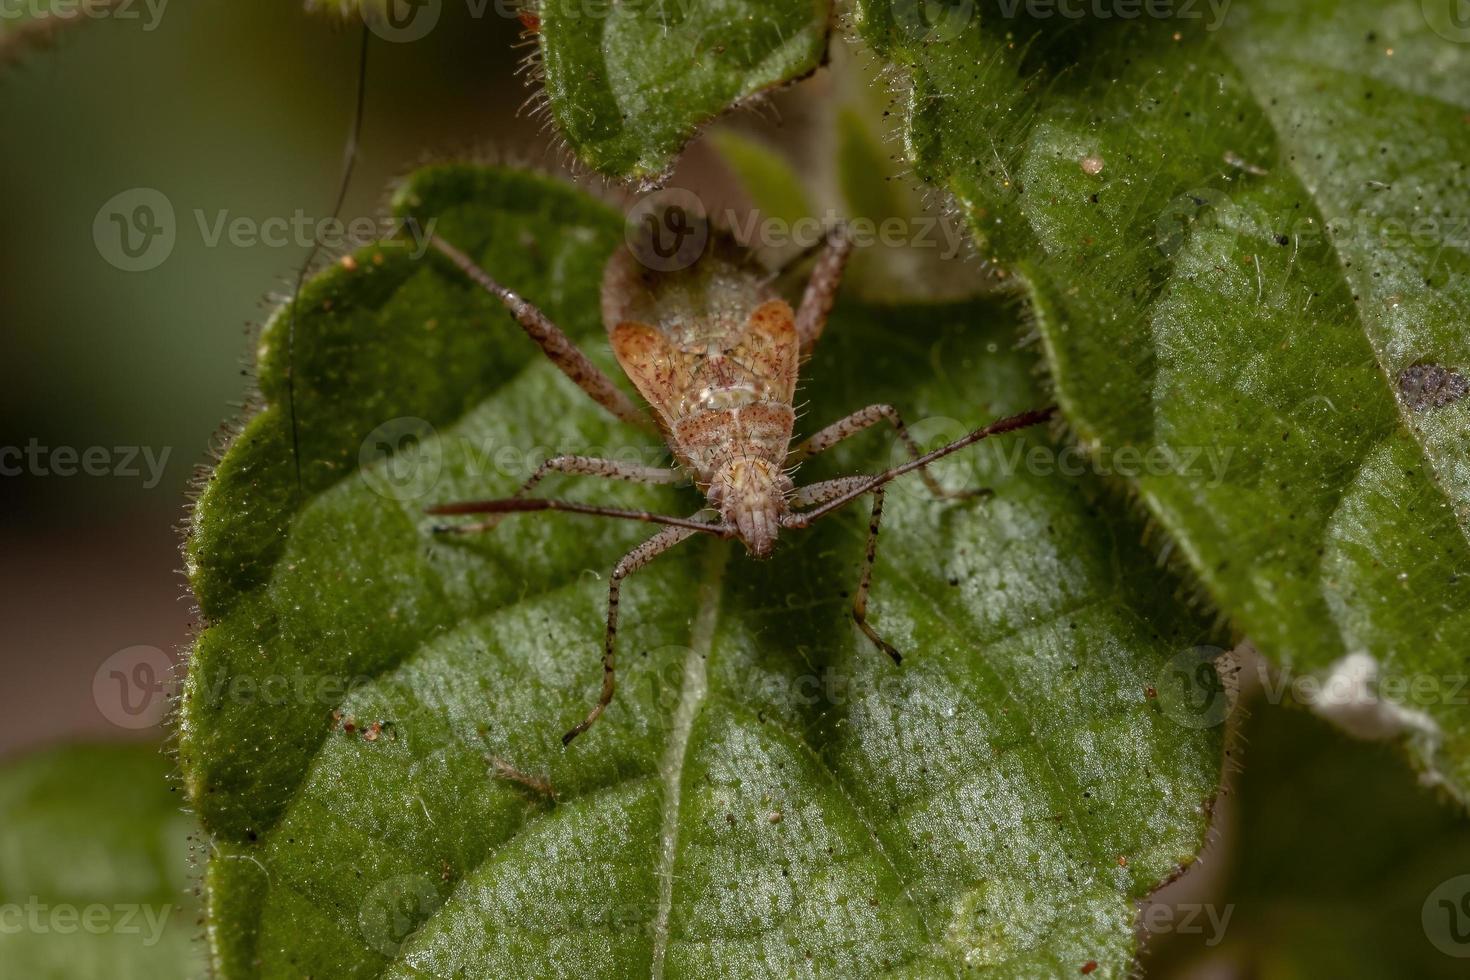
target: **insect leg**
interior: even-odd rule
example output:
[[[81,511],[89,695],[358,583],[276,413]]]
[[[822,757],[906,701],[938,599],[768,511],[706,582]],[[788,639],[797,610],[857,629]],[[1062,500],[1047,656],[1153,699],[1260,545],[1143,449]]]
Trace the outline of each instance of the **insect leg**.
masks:
[[[841,477],[800,488],[792,497],[791,504],[795,507],[818,505],[840,498],[872,492],[874,498],[863,568],[853,607],[853,618],[871,641],[898,663],[902,660],[901,652],[880,637],[867,621],[867,606],[881,522],[885,489],[883,485],[872,486],[873,477],[862,475]],[[782,523],[787,526],[805,526],[804,515],[794,514]]]
[[[488,760],[497,778],[520,785],[554,803],[558,800],[559,794],[552,784],[546,778],[533,775],[519,770],[503,759],[496,757],[492,757]]]
[[[820,337],[837,294],[846,264],[854,245],[844,225],[840,223],[828,230],[826,240],[809,280],[795,316],[795,323],[802,355],[809,354]]]
[[[898,664],[902,663],[902,655],[897,649],[881,637],[867,621],[867,607],[873,569],[875,564],[883,507],[885,487],[879,486],[872,490],[873,502],[863,568],[853,607],[853,616],[858,625],[870,640]]]
[[[599,458],[567,455],[555,457],[542,462],[511,499],[523,498],[553,471],[573,475],[588,475],[653,485],[675,483],[683,477],[679,470],[637,464]],[[464,534],[492,530],[503,519],[501,515],[478,523],[436,526],[435,532]]]
[[[682,528],[726,538],[734,536],[736,528],[724,524],[708,523],[692,518],[685,518],[642,511],[553,499],[512,497],[489,500],[463,502],[439,505],[427,508],[425,512],[433,515],[499,514],[557,511],[610,518],[631,520]],[[436,533],[447,527],[435,526]]]
[[[782,520],[782,526],[792,529],[804,528],[839,509],[868,492],[883,486],[894,479],[967,447],[986,438],[1043,423],[1051,419],[1057,410],[1054,405],[1042,409],[1029,411],[994,421],[947,445],[925,454],[917,459],[856,482],[851,489],[841,490],[812,510],[802,513],[788,513]],[[815,484],[807,490],[823,485]]]
[[[538,308],[511,290],[501,285],[463,253],[439,237],[429,235],[430,244],[464,273],[467,277],[500,300],[528,334],[559,369],[593,399],[618,419],[648,430],[657,430],[654,421],[619,388]]]
[[[840,477],[812,484],[797,489],[790,499],[790,507],[795,508],[802,508],[814,506],[824,503],[859,487],[866,486],[871,480],[871,476],[865,474]]]
[[[615,649],[619,615],[621,585],[624,578],[696,533],[688,527],[666,527],[629,553],[616,565],[610,577],[606,628],[602,661],[603,671],[603,683],[598,703],[583,720],[566,733],[562,739],[564,746],[589,728],[600,716],[611,702],[615,691]]]
[[[890,422],[907,448],[912,459],[918,459],[924,454],[914,440],[897,409],[888,404],[874,404],[858,411],[822,429],[793,450],[791,454],[797,461],[822,452],[885,419]],[[927,488],[938,498],[962,498],[975,496],[983,491],[965,490],[951,491],[942,486],[926,466],[919,466],[919,473]]]

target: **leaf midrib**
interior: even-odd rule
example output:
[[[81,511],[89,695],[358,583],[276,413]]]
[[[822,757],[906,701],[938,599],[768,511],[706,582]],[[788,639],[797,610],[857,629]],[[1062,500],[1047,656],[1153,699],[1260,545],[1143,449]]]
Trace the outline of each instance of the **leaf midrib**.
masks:
[[[689,651],[686,655],[680,694],[661,771],[664,782],[663,817],[660,835],[660,853],[657,868],[659,895],[653,927],[653,945],[650,974],[653,980],[662,980],[669,938],[669,925],[672,907],[673,873],[676,862],[683,772],[694,721],[708,694],[707,665],[721,608],[722,586],[731,548],[728,542],[711,542],[707,547],[704,573],[699,589]]]

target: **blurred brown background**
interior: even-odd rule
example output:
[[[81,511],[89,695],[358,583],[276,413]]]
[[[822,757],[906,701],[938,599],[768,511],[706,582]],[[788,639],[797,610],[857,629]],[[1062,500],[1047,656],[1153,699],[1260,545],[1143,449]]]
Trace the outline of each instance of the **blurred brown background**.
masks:
[[[0,226],[0,366],[0,447],[19,449],[0,458],[0,667],[0,756],[75,736],[126,737],[151,734],[112,724],[94,701],[93,677],[110,655],[141,644],[177,656],[188,635],[192,612],[181,575],[175,527],[185,514],[187,484],[221,423],[236,416],[246,388],[252,326],[266,314],[268,293],[288,294],[307,247],[209,242],[217,219],[328,219],[336,195],[355,94],[361,27],[303,14],[301,0],[175,0],[155,21],[139,3],[137,20],[100,19],[71,26],[53,47],[0,70],[0,177],[7,219]],[[516,114],[529,92],[513,73],[521,58],[519,22],[493,16],[473,19],[464,4],[445,4],[440,27],[412,44],[371,39],[361,152],[342,218],[376,214],[388,182],[426,156],[490,148],[530,162],[556,162],[541,147],[540,125]],[[143,272],[117,269],[94,241],[94,221],[109,199],[135,188],[154,189],[174,208],[175,242],[165,261]],[[80,471],[90,448],[94,473]],[[149,462],[165,464],[156,481]]]

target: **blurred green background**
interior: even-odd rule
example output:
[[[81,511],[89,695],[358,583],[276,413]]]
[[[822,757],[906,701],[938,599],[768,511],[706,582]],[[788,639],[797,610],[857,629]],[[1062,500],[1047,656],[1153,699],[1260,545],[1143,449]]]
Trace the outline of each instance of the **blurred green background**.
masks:
[[[0,834],[0,902],[32,847],[68,859],[47,808],[69,771],[28,752],[71,739],[158,742],[160,730],[119,712],[105,680],[110,657],[179,659],[192,623],[176,542],[192,471],[247,392],[252,328],[272,305],[266,295],[288,293],[307,246],[208,244],[197,220],[327,218],[334,203],[355,96],[361,27],[303,13],[300,0],[174,0],[151,30],[147,20],[100,19],[65,30],[55,46],[0,69],[0,177],[8,218],[0,227],[0,447],[104,447],[115,465],[118,447],[143,447],[168,463],[155,487],[141,475],[45,476],[36,465],[0,478],[0,677],[0,822],[30,827],[30,837]],[[1220,803],[1217,839],[1195,870],[1159,897],[1174,909],[1196,904],[1230,916],[1222,933],[1184,930],[1177,912],[1150,944],[1148,975],[1205,978],[1468,976],[1470,960],[1451,957],[1431,944],[1419,914],[1434,886],[1470,868],[1470,837],[1464,817],[1440,806],[1387,748],[1351,743],[1303,713],[1257,703],[1234,751],[1247,770]],[[519,76],[521,23],[446,2],[440,27],[412,44],[371,40],[361,151],[342,217],[376,214],[390,180],[427,158],[469,154],[551,167],[564,162],[535,121],[518,112],[529,93]],[[93,237],[98,212],[119,193],[138,188],[156,190],[174,210],[176,241],[166,260],[146,271],[119,270]],[[136,786],[135,811],[174,807],[159,756],[156,781],[115,780],[109,787]],[[111,762],[90,754],[82,771],[151,772],[150,763]],[[186,887],[178,871],[172,884],[144,875],[140,895]],[[781,112],[789,131],[803,126],[801,105],[788,102]]]
[[[135,475],[40,475],[56,461],[49,453],[0,480],[0,604],[6,626],[1,655],[10,683],[0,686],[0,755],[74,734],[126,735],[99,714],[92,697],[92,674],[114,651],[147,644],[174,655],[187,638],[191,604],[184,595],[174,529],[184,514],[186,488],[222,423],[237,417],[247,389],[253,327],[269,309],[268,294],[288,294],[307,247],[208,243],[195,212],[211,227],[223,211],[233,219],[329,218],[334,203],[355,96],[361,25],[305,14],[300,0],[174,0],[152,28],[141,2],[138,20],[96,19],[68,26],[53,45],[0,69],[0,181],[7,205],[0,231],[0,366],[0,447],[105,447],[117,470],[126,458],[115,447],[144,447],[167,468],[152,488],[141,453]],[[375,215],[390,181],[426,157],[475,152],[554,165],[536,123],[516,114],[529,92],[515,74],[521,23],[492,15],[472,19],[465,4],[447,3],[438,29],[412,44],[371,39],[361,151],[342,217]],[[154,269],[130,272],[113,266],[94,243],[94,218],[116,194],[136,188],[152,188],[169,200],[177,220],[174,250]]]

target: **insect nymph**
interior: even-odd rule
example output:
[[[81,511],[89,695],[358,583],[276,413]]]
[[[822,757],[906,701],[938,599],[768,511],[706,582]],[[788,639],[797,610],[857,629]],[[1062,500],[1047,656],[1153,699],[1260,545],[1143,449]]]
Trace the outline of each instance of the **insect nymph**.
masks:
[[[642,263],[632,247],[619,247],[605,267],[601,297],[602,314],[617,361],[654,412],[652,418],[608,378],[534,305],[501,285],[448,242],[433,238],[435,248],[502,302],[558,368],[617,419],[662,433],[680,468],[662,468],[582,456],[559,456],[545,461],[512,498],[437,505],[428,512],[441,515],[494,514],[482,523],[438,525],[439,534],[487,531],[507,513],[556,510],[660,524],[665,527],[618,562],[610,577],[601,697],[586,718],[563,736],[564,745],[589,728],[611,702],[615,688],[615,657],[621,582],[630,574],[696,533],[738,539],[753,558],[769,557],[781,531],[800,529],[867,494],[873,498],[867,548],[852,615],[865,634],[897,663],[902,657],[867,621],[867,604],[886,483],[915,469],[938,497],[964,496],[944,489],[925,468],[929,463],[989,436],[1040,423],[1051,417],[1050,407],[998,420],[928,454],[922,453],[892,405],[873,404],[825,427],[793,447],[798,366],[822,335],[852,245],[841,226],[827,233],[798,306],[794,310],[775,288],[777,276],[726,234],[713,234],[700,258],[686,268],[662,272]],[[709,506],[687,518],[526,496],[545,475],[554,472],[660,484],[679,483],[687,473]],[[796,488],[790,476],[790,467],[881,421],[889,421],[909,451],[911,461],[880,473],[845,476]]]

